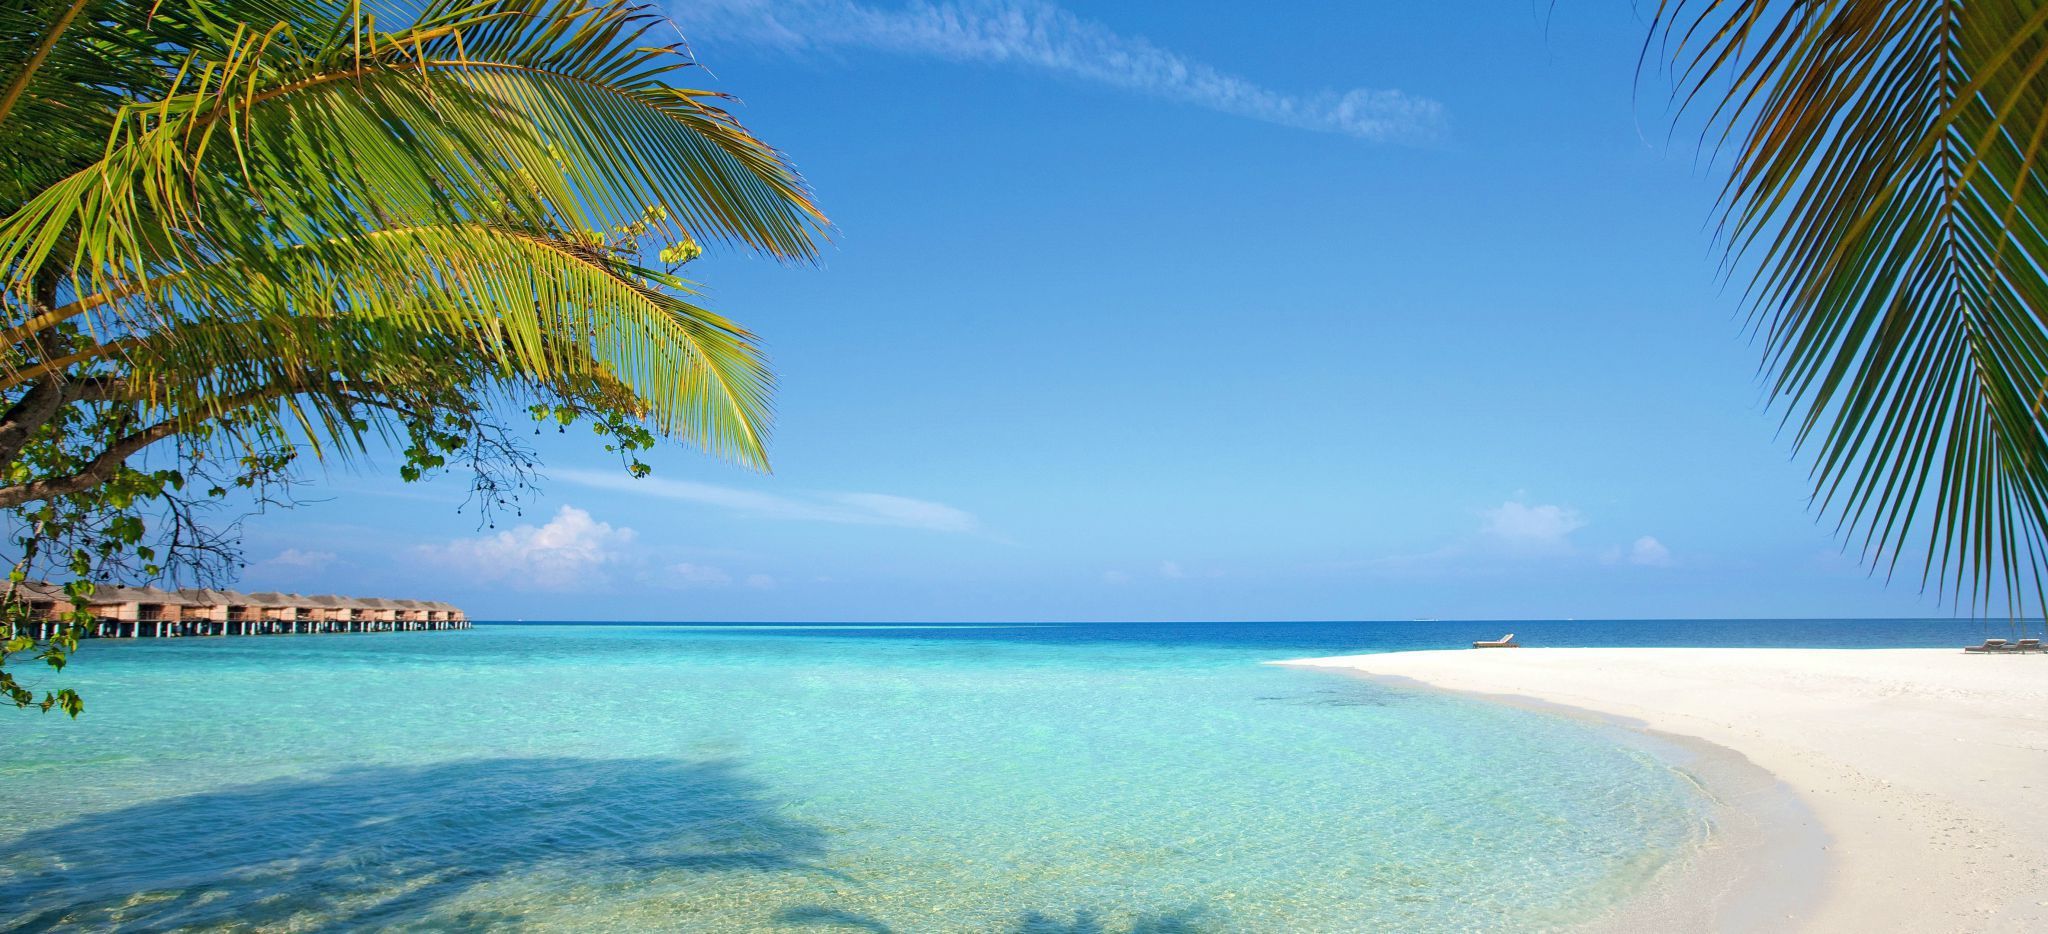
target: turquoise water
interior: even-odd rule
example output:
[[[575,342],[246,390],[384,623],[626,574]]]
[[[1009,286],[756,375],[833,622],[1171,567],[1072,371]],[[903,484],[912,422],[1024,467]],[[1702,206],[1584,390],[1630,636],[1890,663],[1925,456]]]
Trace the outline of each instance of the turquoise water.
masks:
[[[90,707],[83,720],[11,715],[0,737],[0,928],[473,928],[518,924],[544,929],[1011,931],[1408,930],[1530,929],[1571,925],[1609,908],[1703,837],[1705,809],[1686,779],[1622,731],[1322,673],[1261,666],[1256,662],[1401,641],[1422,630],[1124,627],[804,629],[500,626],[465,632],[89,643],[73,670]]]

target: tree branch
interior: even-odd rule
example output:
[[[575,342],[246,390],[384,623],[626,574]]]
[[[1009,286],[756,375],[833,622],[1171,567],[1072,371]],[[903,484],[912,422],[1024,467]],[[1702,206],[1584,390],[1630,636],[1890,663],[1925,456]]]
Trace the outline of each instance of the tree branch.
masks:
[[[85,491],[108,481],[126,460],[151,444],[177,434],[182,427],[177,421],[165,421],[127,435],[110,445],[81,471],[66,477],[44,479],[12,487],[0,488],[0,509]]]
[[[0,464],[11,463],[27,443],[36,430],[49,422],[67,401],[67,384],[60,374],[32,386],[4,415],[0,415]]]
[[[188,414],[171,418],[125,436],[109,445],[82,470],[67,476],[42,479],[11,487],[0,487],[0,509],[81,492],[107,481],[127,459],[152,444],[200,424],[253,405],[316,390],[313,386],[282,382],[254,390],[217,399],[206,414]],[[98,392],[104,398],[120,391],[121,380],[87,382],[79,397]]]

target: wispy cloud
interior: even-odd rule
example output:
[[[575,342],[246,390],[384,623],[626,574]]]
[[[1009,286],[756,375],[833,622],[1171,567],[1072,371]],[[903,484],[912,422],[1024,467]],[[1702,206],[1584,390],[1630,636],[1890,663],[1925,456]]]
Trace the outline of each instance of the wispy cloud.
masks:
[[[666,581],[672,586],[680,588],[729,585],[733,580],[731,573],[721,568],[705,565],[685,562],[671,565],[666,569]]]
[[[1673,560],[1669,549],[1653,536],[1644,536],[1637,539],[1629,549],[1628,560],[1633,564],[1660,567],[1672,565]]]
[[[1590,523],[1578,509],[1562,504],[1530,504],[1519,497],[1479,511],[1480,523],[1475,531],[1435,549],[1424,552],[1341,562],[1331,567],[1342,569],[1361,569],[1386,573],[1461,574],[1508,567],[1535,565],[1555,567],[1588,564],[1668,567],[1675,564],[1671,551],[1656,537],[1644,535],[1629,543],[1601,546],[1596,542],[1584,548],[1574,537]]]
[[[1613,545],[1599,552],[1599,560],[1604,564],[1613,565],[1626,564],[1647,567],[1670,567],[1676,564],[1669,548],[1655,537],[1644,535],[1626,545]]]
[[[1172,560],[1161,560],[1153,570],[1158,579],[1170,581],[1184,580],[1190,577],[1188,570],[1179,562]],[[1104,583],[1115,585],[1129,584],[1142,578],[1149,579],[1151,575],[1145,572],[1136,573],[1120,568],[1105,569],[1100,576]],[[1212,571],[1208,576],[1216,576]]]
[[[616,473],[569,469],[549,472],[552,478],[584,487],[620,491],[709,506],[751,516],[775,519],[900,527],[952,533],[971,533],[981,530],[981,524],[973,514],[941,503],[888,494],[847,492],[811,492],[798,495],[773,494],[699,482],[656,477],[636,479]]]
[[[1551,554],[1569,553],[1572,549],[1571,534],[1587,524],[1577,510],[1566,506],[1543,504],[1531,505],[1511,500],[1491,509],[1482,510],[1483,523],[1480,532],[1490,542],[1517,552]]]
[[[294,547],[287,548],[272,556],[257,563],[262,566],[317,570],[325,567],[338,559],[338,555],[334,552],[315,550],[304,550]]]
[[[1440,103],[1397,90],[1361,88],[1298,94],[1274,90],[1072,13],[1047,0],[967,0],[963,2],[914,2],[892,7],[846,0],[709,0],[671,8],[688,35],[746,41],[793,51],[867,49],[895,54],[1030,68],[1199,106],[1234,115],[1307,130],[1339,133],[1367,140],[1425,142],[1441,136],[1447,121]]]

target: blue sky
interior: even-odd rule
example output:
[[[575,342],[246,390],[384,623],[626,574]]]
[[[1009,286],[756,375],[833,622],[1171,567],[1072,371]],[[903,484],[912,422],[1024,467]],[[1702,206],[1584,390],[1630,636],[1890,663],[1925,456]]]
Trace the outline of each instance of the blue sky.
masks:
[[[1807,479],[1762,392],[1737,290],[1720,280],[1711,224],[1719,175],[1669,123],[1662,77],[1635,78],[1646,23],[1629,3],[1050,3],[732,2],[672,4],[712,86],[740,95],[747,123],[792,154],[839,228],[819,267],[716,254],[691,266],[714,306],[761,332],[782,377],[772,476],[755,475],[674,446],[656,453],[654,478],[634,483],[581,435],[535,437],[548,464],[545,492],[488,530],[458,512],[460,478],[404,485],[387,468],[327,477],[320,502],[249,521],[246,587],[452,599],[481,617],[718,620],[984,620],[1919,615],[1943,611],[1909,573],[1889,586],[1865,572],[1807,505]]]

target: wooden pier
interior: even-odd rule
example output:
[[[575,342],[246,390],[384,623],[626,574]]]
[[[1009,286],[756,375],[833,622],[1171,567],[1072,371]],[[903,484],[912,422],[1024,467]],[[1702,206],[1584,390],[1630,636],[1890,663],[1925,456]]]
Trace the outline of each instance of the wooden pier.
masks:
[[[90,638],[157,638],[468,630],[471,624],[462,610],[444,602],[266,592],[250,593],[205,589],[165,590],[156,588],[100,585],[86,604],[95,620],[84,627],[83,635]],[[27,583],[20,588],[36,619],[29,627],[38,639],[55,633],[62,623],[56,618],[72,610],[69,598],[55,585]]]

